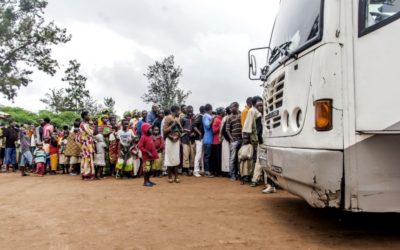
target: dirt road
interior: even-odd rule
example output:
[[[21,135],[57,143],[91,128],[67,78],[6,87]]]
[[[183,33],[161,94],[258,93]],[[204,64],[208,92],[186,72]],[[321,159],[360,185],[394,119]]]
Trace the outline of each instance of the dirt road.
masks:
[[[156,179],[158,186],[151,188],[142,187],[142,180],[121,180],[109,179],[91,182],[80,181],[79,177],[63,176],[33,177],[23,178],[16,174],[0,174],[0,249],[186,249],[356,249],[400,249],[400,215],[349,214],[336,211],[311,209],[305,202],[282,191],[276,194],[268,195],[261,194],[261,188],[251,188],[223,178],[183,178],[182,184],[168,184],[166,179]]]

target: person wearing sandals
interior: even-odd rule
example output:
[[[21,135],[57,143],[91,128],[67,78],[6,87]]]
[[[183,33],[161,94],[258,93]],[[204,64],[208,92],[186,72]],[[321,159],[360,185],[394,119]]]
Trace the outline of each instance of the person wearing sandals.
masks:
[[[180,108],[175,105],[171,107],[171,114],[166,117],[165,118],[163,127],[163,131],[165,139],[165,156],[164,163],[166,167],[167,165],[168,173],[169,183],[173,183],[174,181],[179,184],[180,180],[178,177],[178,167],[180,163],[180,143],[181,131],[183,131],[182,127],[180,123],[179,118]],[[175,179],[172,179],[172,171],[174,174]]]
[[[152,136],[152,132],[151,125],[148,123],[143,123],[141,128],[142,134],[142,135],[138,144],[138,147],[142,153],[143,168],[144,176],[144,186],[148,187],[152,187],[152,186],[157,184],[149,180],[152,173],[154,166],[155,160],[159,159],[159,156],[154,142]]]

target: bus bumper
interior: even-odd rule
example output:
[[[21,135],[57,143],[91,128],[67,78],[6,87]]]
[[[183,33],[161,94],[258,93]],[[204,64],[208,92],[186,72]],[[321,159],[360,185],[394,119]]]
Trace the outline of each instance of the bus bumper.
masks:
[[[307,201],[311,206],[320,208],[329,207],[340,208],[342,204],[343,157],[343,152],[338,150],[297,149],[293,148],[280,148],[263,145],[260,149],[259,157],[261,166],[267,171],[271,178],[277,185],[293,194],[297,195]]]

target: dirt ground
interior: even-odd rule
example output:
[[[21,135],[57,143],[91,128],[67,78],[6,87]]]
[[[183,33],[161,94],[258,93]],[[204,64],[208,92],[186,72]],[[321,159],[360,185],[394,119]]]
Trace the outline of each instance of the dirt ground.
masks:
[[[183,178],[181,184],[168,184],[166,178],[154,180],[159,184],[152,188],[143,188],[141,179],[117,180],[110,178],[101,181],[87,182],[71,176],[21,177],[17,174],[0,174],[0,249],[201,249],[400,249],[400,217],[396,214],[353,214],[332,210],[320,210],[311,208],[303,201],[283,191],[270,195],[263,195],[260,187],[240,186],[238,182],[232,182],[224,178]]]

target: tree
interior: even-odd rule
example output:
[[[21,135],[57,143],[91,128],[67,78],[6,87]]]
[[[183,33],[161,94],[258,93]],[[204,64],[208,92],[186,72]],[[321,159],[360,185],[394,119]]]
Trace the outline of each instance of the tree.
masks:
[[[148,93],[144,94],[142,98],[144,102],[149,103],[158,104],[165,108],[168,108],[174,104],[184,104],[186,100],[191,93],[191,91],[186,92],[178,87],[180,78],[182,74],[182,70],[179,66],[175,67],[174,58],[173,54],[165,59],[161,62],[156,61],[154,65],[148,66],[147,73],[143,75],[146,76],[148,80],[149,84],[148,89]]]
[[[83,105],[81,109],[77,111],[79,112],[79,113],[85,110],[89,112],[91,116],[97,116],[97,115],[101,110],[103,107],[102,105],[97,103],[97,100],[96,100],[90,96],[89,97],[84,99]]]
[[[67,111],[73,112],[76,114],[80,114],[84,110],[88,110],[92,116],[97,113],[102,109],[102,105],[98,104],[96,100],[90,95],[90,91],[86,89],[86,82],[87,78],[80,74],[80,64],[75,60],[69,61],[69,67],[65,70],[65,75],[62,79],[62,81],[67,81],[70,87],[58,89],[50,89],[50,93],[45,94],[45,98],[40,100],[44,103],[47,104],[48,108],[52,111],[56,113]],[[115,101],[111,98],[104,98],[108,105],[112,105],[112,108],[115,104]]]
[[[191,93],[191,91],[186,92],[182,91],[184,90],[178,89],[176,93],[176,104],[178,104],[180,106],[184,104],[185,104],[186,100],[189,96]]]
[[[71,37],[66,30],[58,27],[52,22],[45,22],[44,17],[44,10],[47,5],[47,0],[0,0],[0,91],[7,99],[12,100],[16,97],[18,89],[22,86],[26,86],[32,81],[30,76],[35,68],[53,76],[58,65],[57,61],[51,57],[52,46],[70,41]]]
[[[50,110],[56,113],[69,110],[68,109],[68,101],[65,95],[65,91],[63,88],[59,89],[49,89],[51,93],[46,93],[44,99],[40,99],[41,102],[45,103]]]
[[[105,97],[104,100],[104,105],[110,112],[114,113],[115,104],[115,100],[111,97]]]
[[[69,87],[65,89],[67,95],[66,98],[66,102],[68,106],[68,110],[78,112],[84,109],[86,99],[90,98],[89,90],[86,89],[86,82],[87,78],[80,74],[80,64],[75,60],[69,60],[69,66],[65,72],[65,77],[62,78],[62,81],[65,81],[69,83]]]

